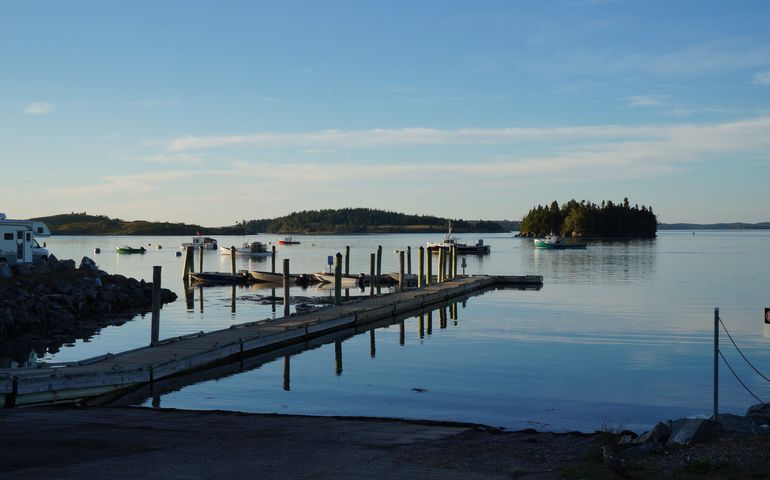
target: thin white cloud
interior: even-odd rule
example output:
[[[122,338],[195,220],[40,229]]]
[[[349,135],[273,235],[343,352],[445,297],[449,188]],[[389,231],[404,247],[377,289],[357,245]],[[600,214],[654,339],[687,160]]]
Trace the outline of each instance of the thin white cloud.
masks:
[[[55,109],[54,105],[50,103],[40,101],[42,102],[35,102],[28,104],[23,107],[23,112],[27,114],[39,115],[46,114],[53,112]]]
[[[770,71],[766,71],[768,72],[763,72],[755,74],[752,79],[752,83],[756,85],[770,85]]]
[[[656,107],[665,106],[667,102],[670,97],[669,95],[639,95],[628,97],[624,99],[629,107]]]
[[[203,158],[201,156],[187,153],[166,153],[162,154],[158,154],[149,156],[140,157],[139,160],[146,163],[159,164],[179,163],[186,164],[199,164],[203,162]]]

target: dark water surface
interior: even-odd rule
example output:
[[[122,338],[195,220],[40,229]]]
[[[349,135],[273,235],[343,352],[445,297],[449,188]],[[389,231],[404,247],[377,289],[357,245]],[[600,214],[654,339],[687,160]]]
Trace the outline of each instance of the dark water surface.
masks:
[[[767,375],[770,371],[770,339],[763,335],[763,308],[770,305],[770,231],[663,232],[656,240],[592,243],[583,251],[535,251],[530,242],[505,235],[484,235],[493,252],[486,257],[467,257],[468,273],[543,275],[545,284],[541,291],[496,290],[472,297],[455,308],[433,311],[430,333],[426,316],[406,319],[403,323],[353,337],[246,369],[242,372],[190,385],[154,399],[163,407],[329,415],[358,415],[468,421],[515,429],[530,427],[546,430],[595,430],[605,426],[645,430],[658,420],[689,415],[710,415],[712,404],[713,309],[720,306],[721,316],[745,354]],[[232,324],[281,315],[282,308],[255,302],[256,295],[271,295],[270,289],[236,288],[236,312],[231,312],[232,287],[211,287],[194,291],[193,308],[187,308],[181,280],[182,258],[175,256],[183,237],[52,237],[47,246],[60,258],[93,257],[105,271],[151,280],[153,264],[163,266],[163,286],[175,290],[181,299],[162,308],[161,338],[227,327]],[[301,246],[279,246],[278,262],[290,257],[292,272],[314,272],[326,267],[326,257],[351,246],[351,272],[369,272],[369,254],[383,245],[383,271],[397,271],[396,250],[412,246],[416,272],[416,247],[441,235],[300,236]],[[70,361],[141,346],[149,342],[149,314],[118,326],[106,327],[86,340],[73,341],[55,352],[39,352],[45,361]],[[720,395],[721,411],[741,414],[754,401],[722,366]],[[761,399],[770,401],[770,385],[748,369],[724,337],[721,347],[740,376]],[[204,270],[230,271],[230,259],[213,252],[204,255]],[[113,247],[125,244],[149,246],[146,255],[116,255]],[[270,261],[238,260],[239,268],[270,270]],[[328,290],[294,288],[292,295],[329,296]],[[218,237],[221,245],[242,244],[243,237]],[[267,235],[251,238],[269,242],[280,237]],[[478,237],[465,234],[465,242],[475,242]]]

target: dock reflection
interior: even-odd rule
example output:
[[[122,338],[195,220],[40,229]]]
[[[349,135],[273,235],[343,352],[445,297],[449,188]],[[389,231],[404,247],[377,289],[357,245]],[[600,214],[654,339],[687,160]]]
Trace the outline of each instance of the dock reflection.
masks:
[[[433,313],[438,312],[441,329],[449,328],[448,317],[453,320],[452,326],[457,325],[458,315],[458,303],[464,304],[471,297],[483,294],[491,289],[472,292],[467,295],[407,313],[387,318],[364,325],[348,327],[331,333],[323,334],[300,343],[289,345],[270,351],[242,357],[207,369],[159,381],[149,385],[145,385],[125,394],[117,399],[102,399],[96,403],[116,405],[144,405],[150,398],[153,405],[157,396],[176,392],[188,386],[232,376],[243,372],[255,370],[268,363],[283,357],[283,381],[280,387],[285,391],[291,391],[291,356],[334,343],[334,375],[339,376],[344,375],[343,354],[343,342],[357,335],[369,333],[369,353],[372,358],[376,357],[377,345],[376,329],[399,326],[398,341],[400,346],[405,346],[407,338],[407,324],[414,322],[419,339],[424,339],[427,330],[427,335],[433,335]],[[422,344],[421,340],[416,345]]]

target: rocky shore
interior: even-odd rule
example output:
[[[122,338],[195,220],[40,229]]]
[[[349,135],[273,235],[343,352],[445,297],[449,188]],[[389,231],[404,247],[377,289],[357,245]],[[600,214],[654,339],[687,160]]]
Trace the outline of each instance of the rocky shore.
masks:
[[[23,335],[40,334],[49,335],[65,332],[96,317],[101,317],[132,314],[150,310],[152,303],[152,283],[106,272],[99,270],[94,261],[84,256],[79,265],[73,260],[58,260],[53,254],[46,260],[38,260],[33,264],[10,265],[0,262],[0,341],[13,339]],[[161,289],[161,304],[176,301],[177,295],[168,289]]]

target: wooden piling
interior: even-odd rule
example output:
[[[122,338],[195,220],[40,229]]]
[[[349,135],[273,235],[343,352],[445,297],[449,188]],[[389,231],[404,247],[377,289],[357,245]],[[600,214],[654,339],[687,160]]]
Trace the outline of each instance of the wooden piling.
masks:
[[[425,285],[424,276],[424,247],[420,246],[418,250],[418,272],[417,287],[420,288]]]
[[[424,328],[424,314],[420,314],[419,316],[419,320],[418,327],[419,338],[424,338],[424,333],[425,335]]]
[[[372,297],[374,296],[375,278],[375,254],[373,253],[371,254],[370,255],[370,292],[369,296]]]
[[[407,274],[411,275],[412,273],[411,251],[411,246],[407,246]]]
[[[288,317],[290,314],[290,272],[289,259],[283,259],[283,279],[284,301],[284,316]]]
[[[457,246],[453,244],[452,249],[452,278],[456,278],[457,276],[457,263],[458,255]]]
[[[379,278],[381,275],[382,269],[381,271],[382,263],[382,247],[383,246],[379,245],[377,251],[377,268],[376,273],[378,280],[378,284],[379,282]]]
[[[444,277],[445,259],[444,254],[445,256],[445,251],[443,248],[439,248],[438,252],[438,263],[437,272],[438,282],[440,283],[444,281]]]
[[[284,356],[283,380],[283,390],[290,391],[290,360],[291,356],[289,355]]]
[[[346,245],[345,251],[344,266],[344,273],[346,276],[349,275],[349,270],[350,250],[350,246]]]
[[[405,285],[405,270],[404,272],[405,256],[404,252],[403,250],[399,252],[399,291],[404,291]]]
[[[152,301],[151,333],[151,339],[150,346],[156,346],[159,342],[159,329],[160,315],[161,293],[161,266],[153,266],[153,278]]]
[[[183,270],[183,277],[182,275],[183,280],[187,279],[189,274],[192,269],[192,247],[188,246],[185,250],[185,256]]]
[[[375,333],[375,329],[371,329],[373,330],[370,330],[370,357],[375,359],[376,355],[376,350]]]
[[[205,246],[201,245],[199,251],[199,272],[203,273],[203,261],[204,251],[204,247]]]
[[[232,284],[231,291],[231,313],[236,313],[236,286]]]
[[[404,346],[405,342],[405,323],[402,319],[399,323],[399,344],[400,346]]]
[[[337,376],[341,375],[343,370],[342,357],[342,341],[335,341],[335,372]]]
[[[341,305],[341,292],[342,270],[342,255],[339,251],[335,257],[335,266],[334,289],[334,305]]]
[[[426,255],[426,272],[425,285],[428,285],[432,283],[432,252],[429,250],[427,250]]]
[[[271,249],[272,253],[271,258],[271,273],[275,273],[276,252],[276,248],[275,245],[272,245]]]
[[[231,257],[231,271],[232,275],[236,275],[236,248],[232,245],[230,249]]]

